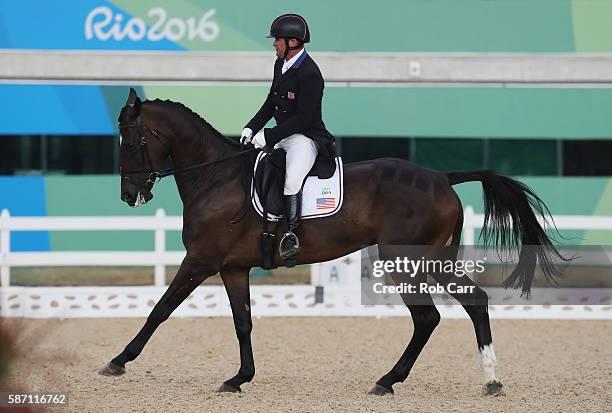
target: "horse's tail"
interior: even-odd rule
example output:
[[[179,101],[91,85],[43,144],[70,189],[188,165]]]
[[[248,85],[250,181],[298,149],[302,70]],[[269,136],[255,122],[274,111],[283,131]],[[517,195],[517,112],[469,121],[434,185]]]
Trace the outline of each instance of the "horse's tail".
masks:
[[[475,171],[471,172],[451,172],[446,174],[450,185],[473,181],[481,181],[483,187],[484,207],[484,223],[481,236],[486,247],[493,242],[496,246],[498,251],[514,250],[519,252],[519,260],[515,269],[503,283],[504,287],[517,289],[521,286],[522,294],[529,295],[537,260],[539,259],[544,275],[549,283],[556,283],[556,278],[560,275],[556,266],[553,262],[553,256],[562,260],[567,261],[559,252],[538,221],[536,214],[542,219],[545,228],[548,224],[547,217],[553,222],[549,209],[530,187],[516,180],[496,174],[490,171]]]

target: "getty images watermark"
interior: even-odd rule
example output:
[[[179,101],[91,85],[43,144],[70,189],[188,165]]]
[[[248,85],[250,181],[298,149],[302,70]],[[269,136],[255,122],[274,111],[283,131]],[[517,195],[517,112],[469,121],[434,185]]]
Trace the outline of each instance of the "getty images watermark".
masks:
[[[530,304],[551,305],[595,305],[612,306],[612,246],[560,246],[561,255],[571,260],[558,260],[554,262],[560,276],[555,278],[556,284],[550,284],[537,265],[531,285],[531,295],[521,295],[521,291],[503,288],[503,283],[514,271],[518,258],[518,251],[500,251],[471,246],[387,246],[376,245],[361,250],[361,303],[365,305],[403,305],[405,301],[412,305],[455,304],[526,305]],[[539,246],[524,246],[523,254],[537,254]]]
[[[473,293],[476,285],[458,285],[456,281],[452,281],[442,284],[438,283],[432,284],[425,281],[423,275],[441,274],[450,278],[458,278],[463,277],[470,273],[484,273],[485,269],[486,258],[474,260],[428,259],[422,256],[416,259],[405,257],[396,257],[392,260],[383,260],[377,259],[372,262],[372,276],[381,280],[373,284],[373,291],[378,294],[391,293],[423,294],[460,293]],[[383,277],[387,274],[393,274],[399,280],[397,284],[389,285],[385,283]],[[411,281],[400,281],[407,278]]]

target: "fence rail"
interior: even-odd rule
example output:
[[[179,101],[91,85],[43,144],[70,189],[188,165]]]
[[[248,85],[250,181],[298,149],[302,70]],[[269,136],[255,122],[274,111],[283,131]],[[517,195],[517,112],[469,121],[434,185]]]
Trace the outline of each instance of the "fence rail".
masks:
[[[63,266],[107,266],[111,265],[126,266],[154,266],[154,286],[165,286],[165,266],[180,264],[185,255],[184,251],[166,251],[166,230],[182,230],[182,216],[166,216],[164,209],[157,209],[154,216],[126,217],[91,217],[87,216],[75,217],[13,217],[6,208],[0,215],[0,282],[3,287],[10,286],[10,267]],[[14,231],[107,231],[110,230],[149,230],[154,232],[154,251],[98,251],[60,252],[56,251],[44,252],[19,252],[11,251],[10,242],[10,233]],[[596,216],[554,215],[554,222],[559,230],[612,230],[612,216]],[[475,213],[473,207],[467,206],[464,211],[463,241],[465,245],[475,245],[477,231],[482,227],[484,215]]]
[[[597,216],[575,215],[553,215],[554,226],[560,230],[612,230],[612,216]],[[476,231],[482,228],[484,220],[484,215],[475,213],[473,207],[467,206],[464,210],[464,220],[462,240],[465,245],[475,245],[476,241]]]
[[[182,216],[166,216],[164,209],[157,209],[154,216],[145,216],[127,217],[123,216],[97,217],[82,216],[62,217],[16,217],[10,216],[9,210],[5,209],[0,213],[0,284],[5,287],[10,286],[10,268],[24,266],[32,267],[41,266],[106,266],[110,265],[129,266],[154,266],[154,286],[165,286],[165,266],[170,265],[179,265],[186,253],[182,251],[166,251],[166,230],[182,230]],[[108,231],[111,230],[147,230],[154,231],[154,251],[101,251],[61,252],[56,251],[44,252],[17,252],[11,251],[10,242],[10,232],[15,231]]]

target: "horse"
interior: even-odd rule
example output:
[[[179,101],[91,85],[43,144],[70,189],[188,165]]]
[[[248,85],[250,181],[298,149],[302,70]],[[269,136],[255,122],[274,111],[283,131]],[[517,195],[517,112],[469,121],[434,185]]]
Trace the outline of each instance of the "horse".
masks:
[[[237,374],[222,383],[217,392],[240,392],[242,385],[254,379],[255,371],[251,342],[252,328],[249,285],[249,270],[262,264],[259,246],[261,219],[249,205],[248,185],[252,170],[256,152],[221,134],[202,118],[181,103],[158,99],[142,101],[131,88],[126,103],[119,115],[121,200],[134,208],[149,201],[157,178],[173,174],[183,206],[182,240],[186,250],[186,255],[170,285],[152,310],[142,328],[123,350],[98,372],[104,375],[115,376],[125,374],[125,364],[137,358],[156,329],[206,279],[219,272],[228,295],[240,351],[240,366]],[[343,206],[338,213],[329,217],[304,221],[298,229],[301,243],[297,264],[308,264],[331,260],[372,245],[392,245],[459,246],[463,224],[463,207],[452,185],[478,180],[482,183],[485,203],[485,223],[482,233],[486,243],[496,243],[497,247],[515,246],[519,254],[518,264],[503,285],[529,292],[538,258],[547,276],[557,275],[552,258],[560,255],[537,218],[551,215],[546,206],[530,188],[518,181],[487,171],[446,173],[424,168],[402,159],[384,158],[345,164],[344,169],[345,189]],[[413,303],[409,295],[402,294],[401,298],[410,311],[414,327],[413,334],[405,350],[391,370],[377,381],[369,393],[375,395],[393,394],[393,385],[406,380],[413,365],[441,318],[429,294],[425,302]],[[493,396],[504,393],[503,384],[495,374],[496,361],[488,315],[487,294],[466,276],[459,279],[463,286],[474,286],[472,296],[460,295],[456,296],[473,322],[481,366],[485,374],[484,393]],[[174,171],[160,170],[169,157]],[[273,262],[281,262],[277,251]]]

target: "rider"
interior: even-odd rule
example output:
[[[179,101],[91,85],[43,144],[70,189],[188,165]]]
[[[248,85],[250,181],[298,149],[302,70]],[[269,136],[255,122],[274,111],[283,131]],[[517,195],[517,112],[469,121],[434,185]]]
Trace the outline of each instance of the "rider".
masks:
[[[333,136],[327,131],[322,119],[322,102],[324,81],[319,68],[303,47],[311,40],[308,26],[304,18],[296,14],[285,14],[276,18],[272,23],[268,37],[275,39],[273,43],[277,58],[274,67],[274,75],[272,85],[265,101],[257,113],[247,124],[242,132],[241,139],[242,143],[251,143],[258,148],[266,147],[267,151],[280,148],[286,151],[286,173],[284,189],[284,207],[286,231],[279,245],[279,252],[283,259],[295,257],[299,251],[299,239],[295,233],[300,217],[301,202],[300,191],[304,180],[311,169],[321,178],[327,178],[334,174],[335,145]],[[262,129],[273,115],[277,123],[275,127]],[[253,130],[259,132],[253,136]]]

